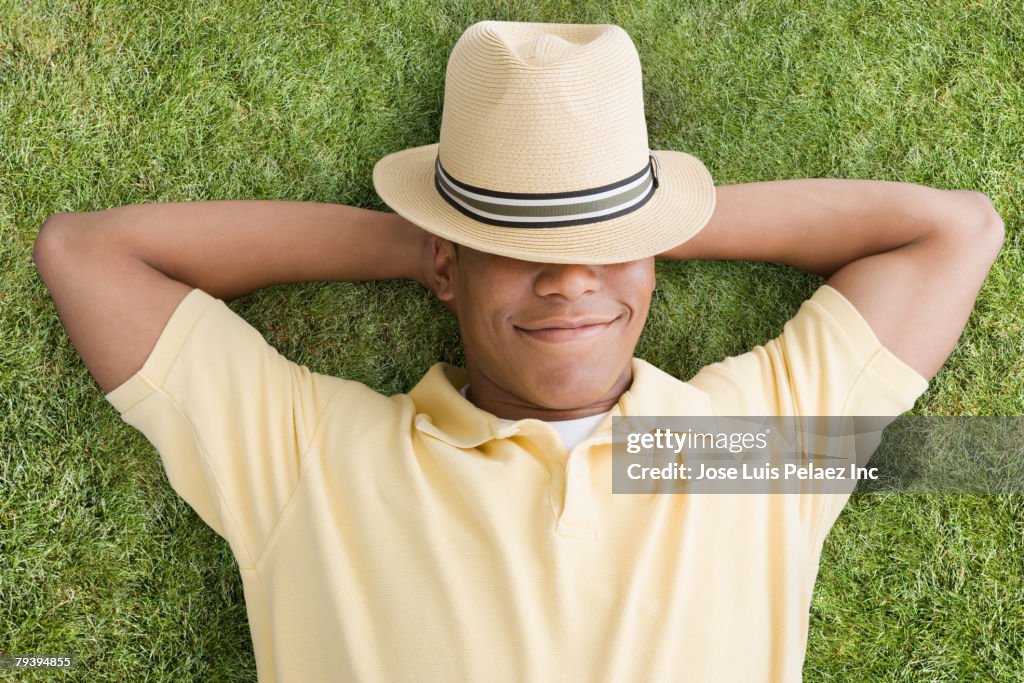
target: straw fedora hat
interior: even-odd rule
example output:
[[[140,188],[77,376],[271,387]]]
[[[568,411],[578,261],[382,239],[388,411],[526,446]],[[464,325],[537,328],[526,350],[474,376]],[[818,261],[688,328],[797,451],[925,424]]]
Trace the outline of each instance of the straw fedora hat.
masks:
[[[439,143],[396,152],[379,160],[373,171],[374,186],[386,205],[428,232],[480,251],[536,262],[599,264],[625,262],[656,255],[691,238],[709,221],[715,205],[715,190],[710,173],[696,157],[680,151],[649,150],[639,56],[628,34],[616,25],[579,25],[485,21],[470,26],[456,43],[448,61]]]

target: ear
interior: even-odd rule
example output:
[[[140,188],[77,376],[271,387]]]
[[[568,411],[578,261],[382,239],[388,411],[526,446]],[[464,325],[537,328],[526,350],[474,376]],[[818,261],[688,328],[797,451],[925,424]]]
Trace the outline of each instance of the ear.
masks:
[[[429,262],[427,269],[428,286],[449,311],[455,314],[455,285],[454,280],[457,267],[457,260],[456,251],[452,242],[446,239],[430,235]]]

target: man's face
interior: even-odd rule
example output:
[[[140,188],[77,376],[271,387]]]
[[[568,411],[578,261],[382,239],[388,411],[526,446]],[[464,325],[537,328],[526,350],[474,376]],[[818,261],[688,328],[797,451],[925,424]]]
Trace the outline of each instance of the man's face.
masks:
[[[529,417],[553,420],[579,417],[609,410],[631,383],[631,359],[648,314],[655,281],[654,258],[611,265],[568,265],[528,262],[481,252],[459,245],[456,255],[450,243],[441,241],[437,249],[451,251],[451,260],[438,256],[439,272],[445,271],[448,278],[437,290],[438,296],[455,312],[460,325],[473,403],[503,418],[518,419]]]

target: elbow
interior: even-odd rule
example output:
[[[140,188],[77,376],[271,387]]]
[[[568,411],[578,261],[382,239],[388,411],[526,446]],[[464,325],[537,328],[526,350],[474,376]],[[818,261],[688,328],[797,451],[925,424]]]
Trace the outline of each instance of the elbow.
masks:
[[[83,230],[83,225],[80,213],[57,213],[49,216],[42,224],[33,243],[32,258],[34,264],[41,277],[45,280],[48,273],[55,268],[54,264],[67,255],[78,253],[75,245]]]
[[[69,217],[73,214],[65,213],[58,213],[51,215],[44,221],[39,230],[33,246],[32,257],[37,269],[42,259],[59,248],[62,243],[68,229]]]
[[[991,262],[995,261],[1005,242],[1006,236],[1005,224],[1002,218],[987,195],[977,191],[977,200],[980,205],[979,233],[979,240],[991,256]]]
[[[1005,241],[1006,236],[1005,223],[987,195],[979,191],[965,191],[959,190],[954,192],[959,195],[961,202],[954,214],[957,218],[956,227],[962,245],[970,252],[985,260],[989,266],[995,261]]]

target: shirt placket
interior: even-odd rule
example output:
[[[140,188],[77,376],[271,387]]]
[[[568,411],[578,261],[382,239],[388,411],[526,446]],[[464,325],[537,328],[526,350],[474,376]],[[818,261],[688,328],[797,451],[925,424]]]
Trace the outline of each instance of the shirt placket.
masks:
[[[562,473],[561,481],[553,481],[551,486],[561,488],[561,504],[555,528],[556,535],[563,537],[590,540],[597,540],[598,532],[595,503],[591,486],[590,467],[590,445],[586,442],[582,442],[568,454]]]

